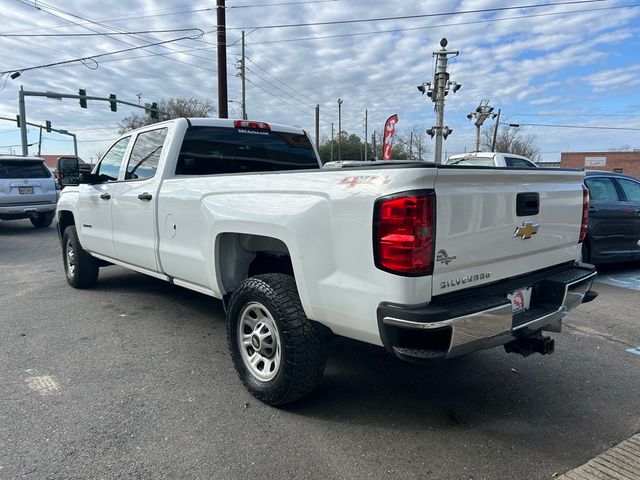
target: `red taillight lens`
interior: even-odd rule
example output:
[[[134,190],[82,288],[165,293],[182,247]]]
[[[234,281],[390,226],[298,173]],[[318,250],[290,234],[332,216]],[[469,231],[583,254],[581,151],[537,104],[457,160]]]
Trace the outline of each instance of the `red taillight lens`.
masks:
[[[583,185],[583,201],[582,220],[580,234],[579,239],[579,243],[583,242],[586,236],[588,224],[589,199],[589,192],[587,188]]]
[[[434,223],[434,214],[435,198],[433,192],[423,194],[408,194],[387,199],[383,198],[377,201],[375,232],[376,267],[394,273],[414,276],[431,274],[433,265]]]
[[[271,130],[270,124],[263,122],[243,120],[234,120],[234,127],[237,128],[259,129],[264,130]]]

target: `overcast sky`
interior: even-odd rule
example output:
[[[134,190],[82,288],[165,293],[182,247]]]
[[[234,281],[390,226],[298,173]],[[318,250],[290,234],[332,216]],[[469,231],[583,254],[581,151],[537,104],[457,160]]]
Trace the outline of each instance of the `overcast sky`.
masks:
[[[437,1],[379,0],[227,0],[227,62],[230,117],[240,118],[241,85],[236,70],[242,28],[247,32],[247,107],[249,118],[300,126],[314,134],[314,105],[320,104],[322,137],[331,136],[331,122],[338,123],[337,98],[343,98],[343,130],[363,136],[365,108],[369,113],[369,131],[381,130],[388,115],[399,114],[398,133],[431,127],[435,122],[434,104],[415,87],[433,79],[434,55],[443,36],[450,42],[447,48],[461,53],[449,62],[450,79],[462,84],[461,90],[446,97],[445,122],[454,132],[443,144],[448,155],[473,149],[475,127],[466,117],[484,98],[502,112],[502,120],[509,123],[629,128],[637,130],[580,129],[521,125],[523,132],[535,134],[544,160],[558,161],[561,151],[603,150],[626,145],[640,147],[640,1],[616,0],[468,13],[463,12],[506,7],[560,3],[556,0],[524,0],[507,2],[494,0]],[[112,36],[68,36],[97,32],[200,29],[208,33],[200,37],[59,66],[26,70],[14,80],[7,73],[0,78],[0,116],[13,118],[18,112],[18,91],[21,85],[27,90],[77,94],[78,88],[85,88],[88,95],[107,96],[113,92],[120,99],[142,104],[176,96],[208,97],[217,105],[217,74],[214,0],[185,2],[165,0],[94,1],[84,0],[0,0],[2,14],[0,70],[13,72],[40,65],[91,56],[196,34],[196,30]],[[120,105],[114,114],[105,103],[91,103],[85,111],[76,101],[26,97],[27,120],[38,124],[50,119],[52,125],[78,134],[80,157],[94,160],[117,136],[118,122],[136,109]],[[0,153],[20,152],[20,136],[14,122],[0,121]],[[65,136],[44,133],[43,153],[72,153],[73,145]],[[281,25],[422,15],[443,14],[438,16],[335,24],[287,27]],[[61,37],[6,37],[7,34],[65,34]],[[30,127],[29,143],[38,141],[38,129]],[[431,156],[435,142],[428,141]]]

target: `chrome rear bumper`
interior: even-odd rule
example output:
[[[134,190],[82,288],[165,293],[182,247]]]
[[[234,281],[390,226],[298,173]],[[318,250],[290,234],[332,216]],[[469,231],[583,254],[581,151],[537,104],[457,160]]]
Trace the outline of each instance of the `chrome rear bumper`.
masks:
[[[521,279],[522,286],[532,286],[534,292],[531,309],[523,314],[513,315],[511,303],[500,289],[512,289],[512,284],[469,292],[468,299],[458,298],[448,307],[447,303],[418,306],[404,306],[388,304],[381,304],[378,309],[378,321],[381,337],[386,348],[402,359],[413,361],[430,361],[447,359],[477,350],[489,348],[511,342],[519,336],[544,329],[559,331],[562,318],[579,305],[594,299],[598,294],[590,290],[597,273],[593,265],[581,264],[569,267],[563,271],[556,271],[547,276],[526,276]],[[479,307],[460,315],[459,311],[465,302]]]

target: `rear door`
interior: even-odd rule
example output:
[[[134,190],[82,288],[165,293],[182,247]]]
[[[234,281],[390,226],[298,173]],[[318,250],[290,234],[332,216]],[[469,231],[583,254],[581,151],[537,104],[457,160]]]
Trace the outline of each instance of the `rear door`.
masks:
[[[502,168],[445,168],[439,168],[435,184],[436,194],[436,236],[433,292],[434,296],[515,276],[574,260],[578,254],[578,244],[583,207],[582,172],[545,169],[517,170]]]
[[[636,215],[633,206],[625,201],[621,188],[617,187],[615,178],[605,176],[590,176],[585,179],[585,183],[590,193],[589,222],[588,233],[591,243],[591,255],[595,258],[610,256],[628,252],[634,248]]]
[[[124,173],[124,181],[118,183],[114,191],[113,202],[114,241],[116,258],[133,265],[155,272],[159,271],[156,250],[157,226],[156,220],[157,190],[160,179],[160,172],[158,166],[169,128],[165,127],[139,133],[136,138]]]
[[[635,180],[617,177],[616,179],[621,188],[623,194],[625,203],[625,208],[632,212],[634,217],[634,224],[633,237],[631,245],[632,250],[636,250],[640,253],[639,247],[640,235],[640,182]]]

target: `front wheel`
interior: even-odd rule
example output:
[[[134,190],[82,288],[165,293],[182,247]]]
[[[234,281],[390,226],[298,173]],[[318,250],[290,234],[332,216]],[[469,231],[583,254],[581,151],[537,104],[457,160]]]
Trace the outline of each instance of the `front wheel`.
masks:
[[[75,226],[69,226],[64,231],[62,243],[64,268],[67,280],[72,287],[80,289],[92,287],[96,283],[99,271],[99,265],[98,260],[85,251],[80,244]]]
[[[54,212],[41,212],[43,213],[38,213],[30,217],[30,221],[35,228],[45,228],[50,226],[54,218],[55,214]]]
[[[306,395],[316,387],[323,375],[326,361],[326,351],[324,337],[306,317],[301,305],[293,276],[282,274],[265,274],[246,279],[232,295],[227,316],[227,332],[229,348],[234,365],[245,387],[257,398],[267,404],[276,406],[294,401]]]

